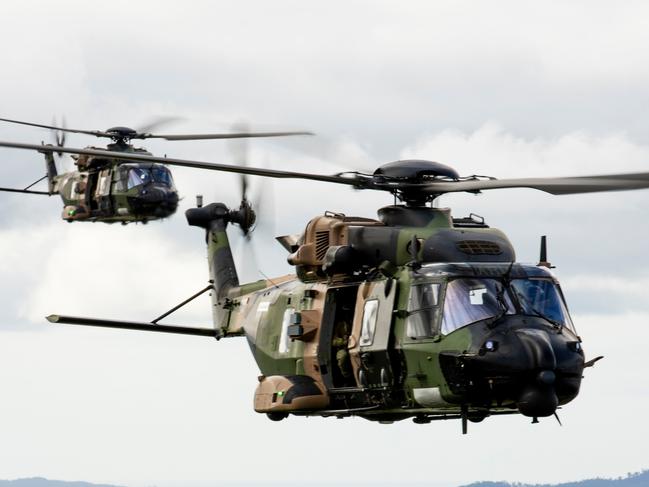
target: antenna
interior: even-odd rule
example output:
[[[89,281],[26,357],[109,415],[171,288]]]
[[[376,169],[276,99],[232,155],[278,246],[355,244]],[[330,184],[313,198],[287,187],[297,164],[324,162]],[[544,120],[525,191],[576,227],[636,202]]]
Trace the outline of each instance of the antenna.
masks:
[[[556,267],[551,265],[547,258],[547,238],[545,235],[541,236],[540,253],[540,257],[537,266],[541,266],[551,269]]]

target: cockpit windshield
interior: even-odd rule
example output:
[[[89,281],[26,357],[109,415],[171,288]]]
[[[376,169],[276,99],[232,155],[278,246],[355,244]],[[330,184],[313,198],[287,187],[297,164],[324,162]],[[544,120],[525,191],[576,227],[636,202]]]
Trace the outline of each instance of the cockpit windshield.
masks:
[[[419,339],[449,334],[458,329],[479,321],[491,319],[495,322],[502,316],[516,314],[543,317],[550,325],[565,326],[575,331],[558,285],[550,278],[522,278],[508,279],[473,277],[457,277],[446,282],[432,283],[416,283],[411,287],[408,308],[408,317],[406,323],[406,335],[413,339]]]
[[[571,329],[574,329],[564,301],[555,283],[548,279],[515,279],[511,281],[511,288],[516,295],[522,314],[540,316],[560,326],[567,326]]]
[[[150,168],[136,167],[129,168],[128,177],[127,190],[137,186],[147,184],[152,181],[162,184],[169,187],[173,187],[173,180],[170,172],[166,167],[160,166],[154,166]]]
[[[154,181],[160,183],[162,183],[170,187],[174,186],[170,171],[164,167],[158,166],[151,169],[151,173]]]
[[[478,321],[502,315],[516,313],[508,290],[501,281],[494,279],[472,278],[458,278],[449,282],[446,289],[441,330],[442,334],[448,334],[459,328]]]
[[[149,183],[151,180],[151,175],[148,169],[134,167],[129,170],[128,177],[128,184],[127,188],[130,189],[137,186]]]

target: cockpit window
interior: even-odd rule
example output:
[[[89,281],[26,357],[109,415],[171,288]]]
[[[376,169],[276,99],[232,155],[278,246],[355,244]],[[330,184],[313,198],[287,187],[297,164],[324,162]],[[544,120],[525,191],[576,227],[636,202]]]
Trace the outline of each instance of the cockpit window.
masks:
[[[162,183],[170,187],[174,186],[171,174],[169,170],[165,167],[152,167],[151,171],[154,182]]]
[[[449,282],[446,289],[441,334],[448,334],[471,323],[497,316],[516,313],[508,291],[501,282],[495,279],[459,278]]]
[[[563,299],[557,286],[551,279],[513,279],[511,285],[515,293],[523,314],[539,316],[543,317],[556,324],[567,327],[575,331]]]
[[[411,287],[408,305],[408,317],[406,323],[406,333],[409,338],[419,339],[432,337],[438,334],[439,298],[440,283],[425,283],[427,284],[414,285]]]
[[[127,189],[130,189],[140,185],[146,184],[151,181],[151,175],[148,169],[134,167],[129,170],[128,176],[128,180]]]
[[[130,189],[140,185],[146,184],[152,181],[165,185],[169,187],[173,187],[173,180],[170,172],[166,167],[158,166],[154,166],[150,168],[135,167],[129,168],[128,176],[127,189]]]

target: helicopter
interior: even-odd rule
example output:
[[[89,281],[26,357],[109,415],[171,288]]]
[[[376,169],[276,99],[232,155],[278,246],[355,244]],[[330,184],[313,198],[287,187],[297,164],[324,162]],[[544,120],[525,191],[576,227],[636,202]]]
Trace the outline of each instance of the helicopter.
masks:
[[[135,139],[149,139],[154,138],[176,141],[216,139],[233,139],[303,135],[314,135],[310,132],[299,131],[291,132],[249,132],[243,125],[241,131],[229,133],[166,135],[154,134],[147,132],[160,121],[138,131],[128,127],[116,126],[103,131],[80,130],[1,118],[0,121],[54,130],[58,156],[62,155],[61,149],[65,143],[65,134],[69,132],[111,139],[106,148],[111,154],[102,156],[83,154],[74,157],[77,170],[59,174],[52,150],[39,150],[45,157],[46,175],[23,189],[13,188],[0,188],[0,191],[45,195],[59,194],[63,201],[62,219],[68,222],[85,221],[126,224],[132,222],[148,223],[148,221],[166,218],[175,213],[180,199],[170,171],[163,163],[130,162],[120,156],[127,154],[153,155],[145,149],[134,147],[130,142]],[[47,178],[48,191],[39,191],[30,188]]]
[[[203,206],[202,197],[185,214],[189,225],[201,228],[206,236],[209,276],[208,286],[150,322],[119,321],[62,315],[47,316],[49,322],[222,338],[245,337],[261,373],[254,397],[254,410],[277,422],[291,415],[345,418],[355,416],[384,424],[411,418],[417,424],[454,419],[461,421],[462,433],[467,433],[469,422],[479,422],[490,416],[520,414],[533,419],[558,416],[557,410],[578,396],[584,371],[603,357],[587,360],[562,291],[548,258],[546,239],[542,238],[538,264],[517,263],[515,251],[506,234],[474,215],[454,217],[449,208],[437,208],[431,203],[445,193],[514,188],[529,188],[559,195],[649,188],[649,173],[549,178],[498,179],[481,176],[462,177],[450,166],[426,160],[401,160],[382,165],[371,174],[356,172],[323,175],[165,158],[166,163],[205,168],[248,175],[311,180],[391,193],[400,202],[378,209],[378,219],[351,216],[330,212],[312,218],[301,233],[278,237],[296,274],[240,284],[228,238],[227,225],[237,224],[246,235],[257,219],[244,191],[240,207],[232,209],[220,202]],[[164,318],[207,291],[211,294],[212,328],[160,324]],[[160,158],[127,154],[132,161],[160,162]],[[1,141],[0,146],[35,148]],[[65,148],[79,155],[87,151]]]

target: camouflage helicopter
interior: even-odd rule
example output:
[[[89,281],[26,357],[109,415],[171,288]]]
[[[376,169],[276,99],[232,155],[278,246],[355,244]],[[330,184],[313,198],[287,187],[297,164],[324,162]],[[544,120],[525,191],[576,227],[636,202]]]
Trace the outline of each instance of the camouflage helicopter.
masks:
[[[476,176],[462,177],[451,167],[435,162],[419,160],[396,161],[380,167],[373,173],[310,174],[127,154],[131,160],[187,165],[249,175],[312,180],[392,193],[401,203],[380,208],[377,220],[328,212],[312,219],[301,234],[279,237],[296,274],[240,285],[226,230],[232,222],[248,233],[256,218],[244,194],[239,209],[229,209],[223,202],[203,206],[201,200],[185,213],[189,224],[205,230],[210,278],[208,286],[151,322],[128,322],[58,315],[47,316],[50,322],[205,336],[214,338],[245,337],[261,372],[254,398],[254,410],[276,421],[288,416],[359,417],[384,423],[410,418],[419,425],[445,419],[460,419],[465,434],[469,422],[480,422],[488,416],[519,413],[538,422],[539,417],[549,417],[579,394],[583,370],[595,364],[601,357],[586,361],[581,340],[570,317],[564,296],[548,261],[544,238],[538,265],[517,263],[515,251],[506,235],[476,216],[453,218],[449,209],[432,207],[432,201],[442,194],[508,188],[531,188],[556,195],[649,188],[649,173],[553,178],[496,179]],[[160,324],[163,318],[204,292],[211,292],[213,329]]]
[[[45,195],[59,194],[64,204],[62,219],[68,222],[83,221],[114,223],[146,222],[168,217],[175,213],[179,198],[170,170],[162,163],[130,162],[120,156],[127,154],[153,155],[142,148],[137,148],[130,144],[130,140],[158,138],[172,141],[218,139],[233,139],[303,135],[313,135],[309,132],[249,132],[242,124],[241,131],[229,133],[166,135],[148,133],[154,127],[167,120],[162,119],[139,130],[120,126],[101,131],[80,130],[0,118],[1,121],[54,130],[59,156],[65,141],[65,133],[70,132],[111,139],[106,149],[111,154],[97,155],[92,153],[93,147],[88,147],[89,151],[73,157],[78,170],[58,174],[53,151],[42,148],[36,149],[45,156],[46,175],[23,189],[0,187],[0,191]],[[30,189],[46,178],[48,183],[48,191],[41,191]]]

